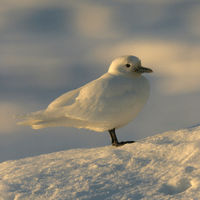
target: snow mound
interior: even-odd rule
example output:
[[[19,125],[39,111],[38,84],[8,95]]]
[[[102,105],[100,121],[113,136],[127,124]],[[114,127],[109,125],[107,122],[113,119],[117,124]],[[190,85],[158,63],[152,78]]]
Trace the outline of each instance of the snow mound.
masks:
[[[200,127],[182,130],[174,132],[168,132],[141,140],[133,144],[128,144],[119,148],[108,146],[99,148],[87,149],[75,149],[18,160],[4,162],[0,164],[0,197],[5,200],[18,199],[49,199],[68,199],[77,199],[81,200],[86,199],[100,200],[107,199],[118,199],[122,200],[135,199],[146,199],[150,200],[161,199],[199,199],[200,195]]]

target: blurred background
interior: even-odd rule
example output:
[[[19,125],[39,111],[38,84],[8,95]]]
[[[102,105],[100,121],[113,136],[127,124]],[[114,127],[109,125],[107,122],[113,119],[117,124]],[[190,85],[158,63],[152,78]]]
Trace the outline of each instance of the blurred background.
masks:
[[[151,94],[144,109],[133,122],[117,131],[118,140],[137,140],[168,131],[191,127],[200,123],[200,35],[200,0],[104,0],[100,1],[94,0],[28,0],[11,0],[7,1],[1,0],[0,17],[0,142],[0,162],[12,159],[16,159],[75,148],[89,148],[110,145],[110,140],[108,132],[100,133],[88,130],[62,127],[49,128],[38,130],[33,130],[29,127],[15,125],[21,120],[13,118],[13,115],[28,113],[44,109],[55,99],[62,94],[70,90],[75,89],[99,77],[106,72],[112,60],[119,56],[129,54],[134,55],[140,58],[143,66],[153,69],[154,73],[145,75],[151,86]]]

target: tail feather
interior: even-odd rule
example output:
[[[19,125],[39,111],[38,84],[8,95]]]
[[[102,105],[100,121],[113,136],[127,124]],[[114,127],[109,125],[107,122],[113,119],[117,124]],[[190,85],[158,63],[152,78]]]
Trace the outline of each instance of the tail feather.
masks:
[[[56,118],[54,121],[53,119],[47,120],[43,120],[29,119],[30,120],[25,120],[18,123],[16,124],[21,125],[25,125],[30,126],[34,129],[41,129],[47,127],[51,127],[56,126],[57,123],[58,125]]]
[[[14,116],[15,118],[26,119],[32,119],[39,120],[43,120],[45,116],[44,113],[45,110],[41,110],[41,111],[34,112],[29,114],[22,115],[18,115]]]
[[[42,120],[37,120],[32,119],[28,120],[22,121],[16,124],[19,125],[23,125],[32,126],[32,127],[36,124],[40,122]]]
[[[98,132],[103,132],[110,129],[110,125],[105,122],[91,121],[86,121],[69,117],[63,116],[47,116],[49,115],[43,113],[46,110],[40,111],[33,113],[25,115],[23,115],[15,116],[18,118],[25,119],[25,120],[18,123],[18,125],[25,125],[30,126],[34,129],[40,129],[48,127],[52,127],[61,126],[69,127],[84,128],[97,131]]]
[[[17,123],[19,125],[25,125],[30,126],[34,129],[38,129],[43,128],[42,126],[38,126],[37,128],[38,123],[39,124],[45,123],[49,121],[47,117],[47,116],[44,115],[44,111],[46,110],[40,110],[42,111],[38,111],[33,113],[23,115],[19,115],[15,116],[14,117],[22,119],[26,119],[25,120]]]
[[[48,127],[63,126],[66,122],[67,121],[66,117],[56,117],[48,116],[48,114],[44,114],[45,110],[41,110],[43,111],[39,111],[32,113],[23,115],[13,116],[17,118],[23,119],[25,120],[17,123],[19,125],[23,125],[30,126],[34,129],[40,129]]]

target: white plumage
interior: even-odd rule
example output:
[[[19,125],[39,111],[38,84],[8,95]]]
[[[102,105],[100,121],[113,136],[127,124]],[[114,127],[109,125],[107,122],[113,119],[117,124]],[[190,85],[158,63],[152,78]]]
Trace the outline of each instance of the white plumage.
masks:
[[[140,61],[137,57],[128,55],[129,56],[122,56],[114,60],[111,64],[107,73],[106,73],[99,78],[75,90],[70,91],[62,95],[55,100],[44,110],[18,117],[22,118],[27,120],[17,123],[20,125],[27,125],[32,126],[33,129],[39,129],[47,127],[63,126],[90,129],[99,132],[113,129],[117,129],[126,125],[132,121],[137,116],[144,106],[149,96],[150,87],[147,79],[140,75],[143,73],[152,73],[151,69],[142,67]]]

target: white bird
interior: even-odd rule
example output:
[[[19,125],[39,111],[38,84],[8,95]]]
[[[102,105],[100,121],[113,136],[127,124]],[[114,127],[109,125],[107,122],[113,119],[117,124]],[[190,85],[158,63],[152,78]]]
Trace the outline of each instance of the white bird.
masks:
[[[141,62],[137,57],[129,55],[118,57],[113,61],[110,66],[107,73],[106,73],[99,78],[77,89],[68,92],[62,95],[55,100],[44,110],[38,111],[30,114],[18,116],[18,117],[27,120],[17,123],[20,125],[28,125],[35,129],[39,129],[47,127],[52,127],[61,126],[83,128],[93,130],[99,132],[109,131],[113,147],[114,146],[121,146],[127,143],[132,143],[135,141],[118,142],[115,132],[115,130],[129,124],[139,113],[143,108],[149,96],[150,88],[148,80],[140,74],[144,73],[153,73],[151,69],[142,67]]]

